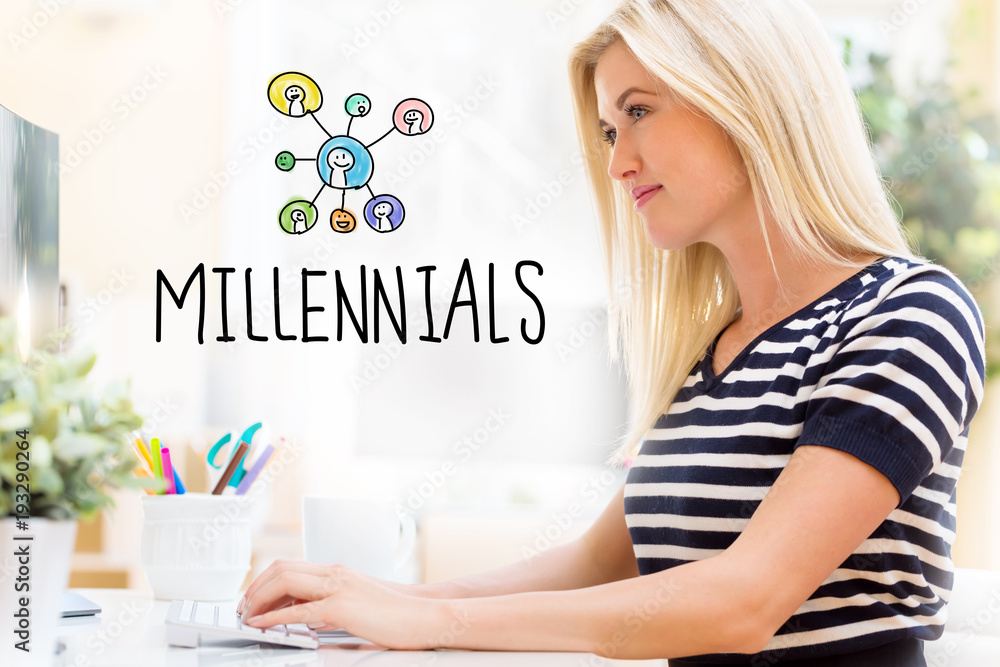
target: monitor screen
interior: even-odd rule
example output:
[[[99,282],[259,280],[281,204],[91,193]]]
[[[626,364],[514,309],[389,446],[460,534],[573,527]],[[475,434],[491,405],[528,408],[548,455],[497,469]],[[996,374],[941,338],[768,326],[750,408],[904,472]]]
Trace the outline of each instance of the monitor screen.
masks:
[[[0,105],[0,316],[14,316],[17,320],[20,335],[37,347],[60,325],[60,293],[58,251],[58,136],[22,118]]]

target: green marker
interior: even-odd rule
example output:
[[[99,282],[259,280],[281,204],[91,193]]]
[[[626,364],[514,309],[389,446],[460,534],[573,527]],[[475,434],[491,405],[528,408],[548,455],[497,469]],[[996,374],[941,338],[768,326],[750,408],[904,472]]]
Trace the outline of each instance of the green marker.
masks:
[[[153,471],[155,478],[162,482],[164,481],[163,476],[161,454],[161,446],[158,438],[152,438],[151,443],[151,455],[154,470]]]

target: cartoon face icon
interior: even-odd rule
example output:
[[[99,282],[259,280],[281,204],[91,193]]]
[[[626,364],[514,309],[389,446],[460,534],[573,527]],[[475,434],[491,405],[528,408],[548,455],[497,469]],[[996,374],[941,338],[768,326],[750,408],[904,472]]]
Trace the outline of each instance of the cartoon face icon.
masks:
[[[373,207],[372,211],[375,217],[378,218],[388,217],[392,214],[393,210],[391,203],[387,202],[380,202]]]
[[[278,216],[278,222],[283,232],[290,234],[303,234],[313,227],[317,217],[316,209],[310,201],[300,199],[289,202],[283,207]]]
[[[350,116],[357,117],[363,117],[368,113],[371,107],[371,103],[368,97],[359,93],[350,96],[345,103],[345,109]]]
[[[344,148],[336,148],[329,153],[327,160],[330,166],[335,170],[345,170],[349,169],[354,165],[355,161],[354,155],[348,150]]]
[[[418,109],[409,109],[403,115],[403,120],[408,124],[408,130],[410,134],[421,132],[421,126],[423,119],[423,115]]]
[[[278,154],[275,161],[277,167],[283,171],[290,171],[294,166],[295,160],[293,154],[287,151],[283,151]]]
[[[351,212],[345,209],[335,209],[331,216],[331,226],[335,232],[347,233],[353,231],[356,225],[356,218]]]
[[[299,101],[303,100],[305,97],[305,90],[300,86],[294,84],[287,87],[284,94],[286,99],[290,102]]]

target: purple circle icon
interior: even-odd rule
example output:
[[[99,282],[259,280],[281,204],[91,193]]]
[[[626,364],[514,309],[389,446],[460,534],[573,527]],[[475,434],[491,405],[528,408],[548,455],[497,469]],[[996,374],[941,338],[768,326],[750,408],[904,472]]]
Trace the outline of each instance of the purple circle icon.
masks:
[[[400,226],[404,218],[404,207],[398,198],[388,194],[382,194],[374,197],[367,202],[364,211],[364,216],[367,223],[376,231],[384,233],[393,231]]]

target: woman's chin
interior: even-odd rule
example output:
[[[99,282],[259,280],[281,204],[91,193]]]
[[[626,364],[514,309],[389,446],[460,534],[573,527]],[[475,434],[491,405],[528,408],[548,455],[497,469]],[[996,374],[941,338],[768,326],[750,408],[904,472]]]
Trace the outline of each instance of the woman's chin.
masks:
[[[668,233],[664,233],[660,223],[650,220],[643,215],[643,228],[645,237],[648,243],[654,247],[666,250],[676,249],[684,246],[679,244],[681,241]]]

